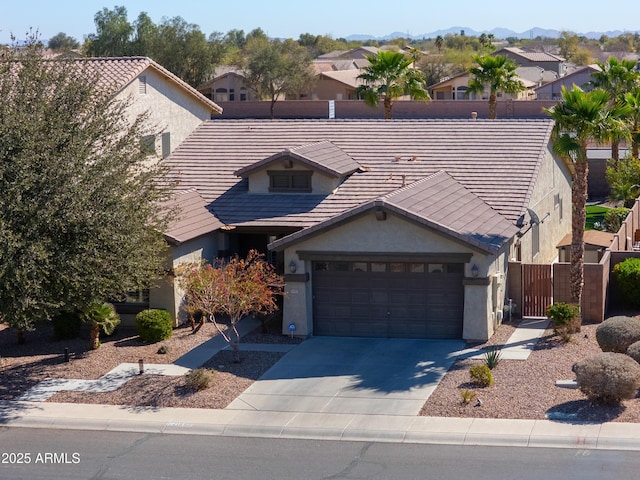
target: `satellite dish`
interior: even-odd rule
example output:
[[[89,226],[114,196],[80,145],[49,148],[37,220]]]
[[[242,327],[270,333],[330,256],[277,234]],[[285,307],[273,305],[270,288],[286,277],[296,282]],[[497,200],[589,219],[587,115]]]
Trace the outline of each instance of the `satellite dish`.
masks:
[[[527,208],[527,211],[531,218],[530,224],[534,225],[535,224],[539,224],[541,223],[540,219],[534,210]]]

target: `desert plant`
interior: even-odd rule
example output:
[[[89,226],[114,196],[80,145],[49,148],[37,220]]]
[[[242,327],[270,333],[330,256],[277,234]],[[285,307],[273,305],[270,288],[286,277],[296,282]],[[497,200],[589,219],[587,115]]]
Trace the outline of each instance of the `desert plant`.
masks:
[[[487,367],[492,370],[497,366],[501,359],[501,349],[496,346],[491,346],[486,349],[484,355],[484,360]]]
[[[475,397],[476,399],[476,393],[472,391],[468,390],[464,390],[460,391],[461,401],[461,402],[466,405],[470,403]]]
[[[586,395],[588,399],[595,403],[617,405],[623,400],[634,398],[640,384],[640,364],[627,355],[613,352],[604,352],[585,359],[575,364],[574,368],[577,384],[582,393]]]
[[[169,349],[166,345],[161,345],[157,351],[158,354],[167,354],[169,350]]]
[[[596,329],[596,339],[598,344],[603,352],[608,352],[625,353],[630,345],[640,340],[640,319],[632,317],[622,316],[615,316],[607,319],[600,324]]]
[[[79,311],[74,310],[63,310],[52,318],[53,334],[55,340],[60,340],[75,339],[80,335],[82,324],[82,318]]]
[[[203,390],[209,387],[211,382],[213,378],[214,371],[204,368],[200,368],[189,371],[185,376],[185,382],[188,388],[192,390],[197,391]]]
[[[604,224],[606,232],[616,233],[620,230],[622,223],[626,218],[630,210],[627,208],[620,207],[622,208],[614,208],[607,211],[604,217]]]
[[[81,314],[81,318],[86,322],[90,324],[90,348],[95,349],[99,348],[101,344],[99,339],[99,335],[101,331],[106,335],[110,335],[114,332],[116,327],[120,324],[120,318],[115,309],[110,303],[103,302],[101,303],[95,303],[84,310]]]
[[[472,382],[473,382],[483,387],[487,387],[493,384],[493,376],[491,371],[487,365],[483,364],[479,364],[471,366],[469,371]]]
[[[554,332],[562,337],[564,341],[569,341],[572,333],[580,332],[579,309],[577,305],[560,302],[556,302],[546,308],[546,316],[551,319],[554,327]]]
[[[170,338],[173,330],[173,320],[171,316],[167,311],[158,309],[149,309],[139,312],[136,316],[136,326],[137,332],[143,341],[150,343],[155,343]]]
[[[640,364],[640,341],[637,341],[630,345],[625,353],[632,358],[637,362]]]
[[[625,260],[616,264],[613,268],[613,273],[619,289],[622,294],[625,301],[630,305],[636,307],[640,306],[640,258],[628,258]]]

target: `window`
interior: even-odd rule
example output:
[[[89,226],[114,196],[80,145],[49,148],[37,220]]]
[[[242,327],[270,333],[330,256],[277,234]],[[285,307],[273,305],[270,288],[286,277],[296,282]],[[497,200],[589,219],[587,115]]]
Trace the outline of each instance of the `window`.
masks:
[[[155,136],[153,135],[142,136],[140,143],[140,148],[142,153],[146,155],[156,155],[155,144]]]
[[[267,171],[270,179],[270,192],[304,193],[308,193],[312,191],[311,186],[311,181],[312,171]]]
[[[235,101],[235,93],[234,89],[230,89],[229,92],[229,101]]]
[[[240,101],[247,101],[248,99],[248,95],[247,90],[245,87],[241,87],[240,90]]]
[[[145,289],[134,290],[127,293],[123,303],[138,303],[149,304],[149,289],[147,288]]]
[[[228,101],[228,96],[227,89],[225,88],[218,88],[215,90],[214,97],[214,101],[219,102],[221,102]]]
[[[171,132],[164,132],[161,137],[162,143],[162,157],[165,158],[169,156],[171,152],[170,133]]]
[[[538,254],[540,249],[539,230],[539,225],[540,224],[536,223],[532,225],[532,257],[534,257]]]

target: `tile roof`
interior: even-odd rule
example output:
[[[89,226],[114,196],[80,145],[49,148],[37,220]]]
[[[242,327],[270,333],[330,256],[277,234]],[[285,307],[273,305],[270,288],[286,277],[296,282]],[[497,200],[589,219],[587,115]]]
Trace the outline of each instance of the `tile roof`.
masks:
[[[296,159],[314,168],[322,171],[332,176],[339,177],[350,174],[362,167],[346,153],[338,147],[329,141],[325,140],[285,149],[265,159],[243,168],[235,172],[238,177],[244,177],[252,171],[285,157]]]
[[[305,237],[319,233],[354,216],[375,208],[392,211],[482,250],[492,253],[497,251],[518,232],[518,228],[444,171],[439,171],[432,175],[369,202],[364,203],[337,216],[278,240],[269,245],[271,249],[279,250]]]
[[[331,79],[353,88],[356,88],[364,83],[363,81],[357,78],[362,72],[360,69],[351,69],[349,70],[328,71],[320,73],[320,77],[323,77]]]
[[[195,189],[192,189],[179,192],[163,206],[168,210],[176,209],[177,215],[170,223],[164,235],[170,242],[178,245],[184,242],[219,229],[225,226],[206,207],[206,203]]]
[[[149,58],[145,57],[98,57],[94,58],[81,58],[75,59],[72,61],[85,65],[90,72],[98,73],[99,77],[98,86],[110,92],[118,93],[133,81],[147,69],[152,69],[172,83],[180,88],[200,102],[206,105],[211,109],[212,113],[222,113],[222,108],[215,103],[204,96],[199,92],[174,74]]]
[[[606,248],[610,247],[616,234],[595,230],[586,230],[583,237],[585,245],[590,245],[602,247]],[[572,235],[567,233],[557,245],[557,248],[562,247],[566,247],[571,246],[572,242]]]
[[[167,160],[173,180],[179,180],[181,187],[197,189],[217,217],[227,225],[303,228],[313,225],[442,170],[514,224],[528,205],[541,163],[548,151],[552,124],[550,119],[528,120],[433,120],[220,120],[205,121],[174,152]],[[346,179],[336,191],[329,195],[301,194],[249,194],[247,179],[237,179],[235,172],[293,146],[323,141],[328,140],[363,167]]]
[[[564,58],[559,56],[544,52],[535,52],[527,51],[517,47],[506,47],[494,53],[496,55],[502,55],[501,52],[506,51],[526,59],[533,62],[563,62],[566,60]]]

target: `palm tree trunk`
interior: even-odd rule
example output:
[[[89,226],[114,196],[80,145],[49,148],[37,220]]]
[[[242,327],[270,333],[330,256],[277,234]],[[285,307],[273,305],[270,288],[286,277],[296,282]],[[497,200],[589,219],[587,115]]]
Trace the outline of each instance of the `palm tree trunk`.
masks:
[[[497,98],[496,93],[492,92],[489,97],[489,119],[496,119],[497,117]]]
[[[384,106],[384,120],[388,120],[392,119],[392,107],[393,105],[392,98],[388,96],[385,96],[383,104]]]
[[[100,345],[99,336],[100,329],[100,325],[99,324],[95,322],[91,324],[90,333],[90,345],[89,345],[92,350],[98,349]]]
[[[584,235],[586,211],[587,187],[588,165],[585,154],[584,160],[575,162],[575,174],[572,187],[572,235],[571,256],[570,279],[571,303],[576,304],[581,310],[581,302],[584,279]]]
[[[620,157],[619,150],[619,140],[612,140],[611,145],[611,156],[613,160],[617,163],[619,160],[619,155]]]

